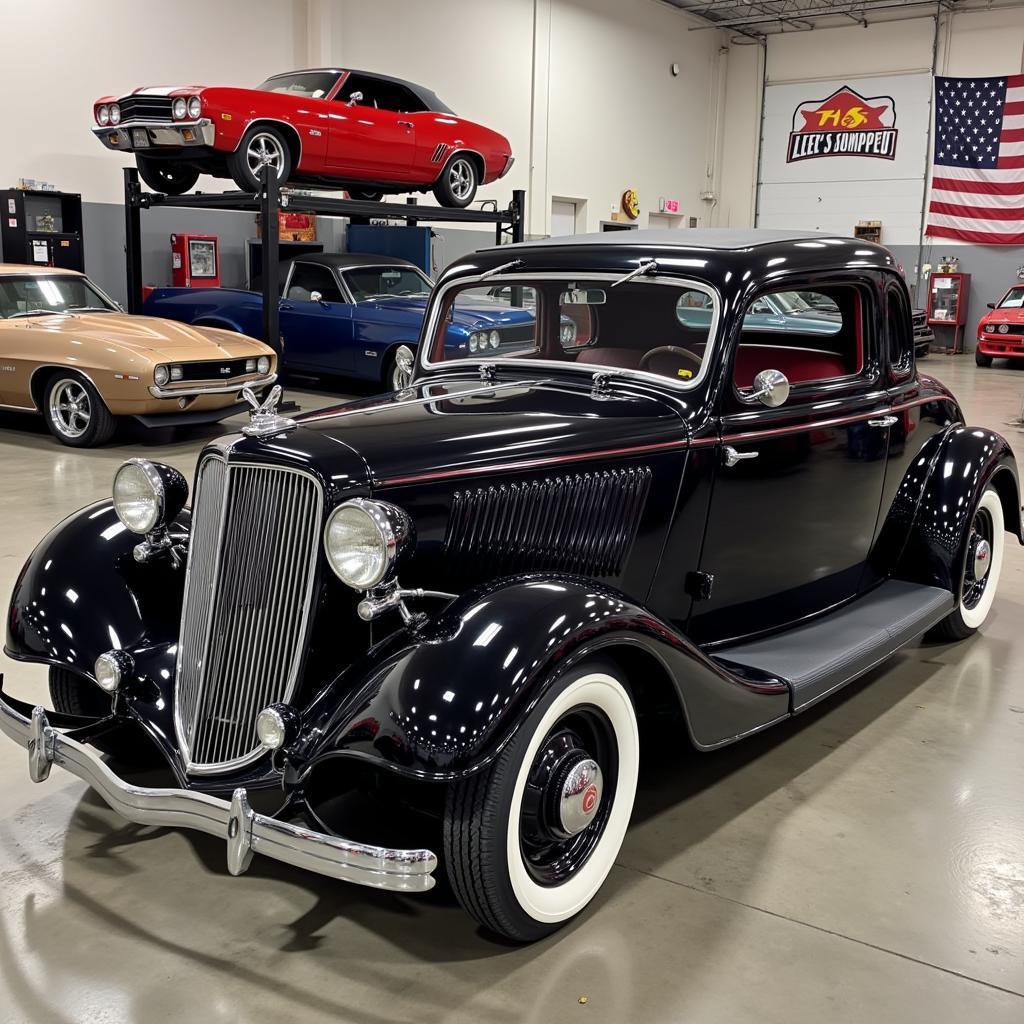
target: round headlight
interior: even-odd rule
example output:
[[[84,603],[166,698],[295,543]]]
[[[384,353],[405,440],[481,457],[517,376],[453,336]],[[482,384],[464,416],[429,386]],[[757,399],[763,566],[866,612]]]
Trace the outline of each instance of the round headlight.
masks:
[[[468,346],[470,352],[477,352],[479,341],[479,334],[474,333],[469,336]]]
[[[187,117],[188,111],[187,100],[183,97],[178,97],[173,100],[172,107],[172,115],[175,120],[182,120]]]
[[[411,525],[407,515],[395,506],[367,499],[356,498],[342,504],[331,515],[325,528],[324,543],[326,554],[332,569],[342,582],[356,590],[369,590],[376,586],[389,575],[411,534]]]
[[[265,374],[270,371],[271,363],[270,357],[266,356],[260,356],[257,362],[257,371],[261,374]]]
[[[112,103],[109,108],[109,120],[112,125],[116,125],[120,123],[121,117],[121,111],[118,103]]]
[[[170,371],[167,365],[160,364],[155,367],[154,374],[154,381],[157,386],[163,386],[167,384],[170,378]]]
[[[116,692],[125,676],[130,673],[134,665],[132,657],[126,652],[122,650],[114,650],[99,655],[94,664],[94,676],[98,686],[108,694]]]
[[[106,126],[110,120],[108,105],[104,104],[98,107],[96,113],[97,122],[102,126]]]
[[[492,349],[497,349],[500,344],[500,336],[498,330],[492,330],[489,335],[489,344]]]
[[[158,474],[149,471],[150,464],[142,460],[130,460],[122,465],[115,475],[113,489],[113,501],[115,510],[122,523],[134,533],[145,534],[153,530],[161,520],[163,509],[163,487]]]
[[[269,750],[276,750],[284,745],[286,734],[285,722],[279,712],[273,708],[267,708],[259,713],[256,720],[256,730],[259,741],[263,747]]]
[[[201,108],[201,102],[199,96],[193,96],[188,100],[187,107],[187,111],[190,118],[194,120],[200,118]]]
[[[126,461],[115,474],[113,486],[113,506],[120,520],[131,532],[146,534],[178,517],[187,499],[189,486],[182,474],[172,467],[137,458]]]
[[[1009,325],[1005,323],[999,325],[998,329],[999,333],[1004,334],[1008,333],[1009,329]]]

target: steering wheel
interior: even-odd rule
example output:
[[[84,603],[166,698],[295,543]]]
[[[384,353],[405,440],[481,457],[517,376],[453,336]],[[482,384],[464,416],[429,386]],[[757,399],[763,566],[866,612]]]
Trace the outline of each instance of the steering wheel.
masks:
[[[674,356],[690,362],[699,370],[702,364],[702,358],[694,352],[680,346],[667,345],[657,347],[648,351],[641,359],[638,368],[642,371],[646,371],[651,361],[658,356]]]

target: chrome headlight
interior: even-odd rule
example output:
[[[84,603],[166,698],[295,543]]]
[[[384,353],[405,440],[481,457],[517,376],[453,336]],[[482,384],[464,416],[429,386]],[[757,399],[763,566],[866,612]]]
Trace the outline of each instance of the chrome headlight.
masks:
[[[201,102],[199,96],[192,96],[187,103],[187,111],[188,115],[191,119],[196,120],[200,117],[201,109]]]
[[[257,372],[264,375],[270,371],[271,363],[270,357],[266,356],[260,356],[257,362]]]
[[[188,486],[183,475],[172,467],[136,458],[123,463],[115,475],[113,486],[113,503],[115,511],[122,523],[135,534],[147,534],[175,519],[183,508],[188,495]]]
[[[496,330],[492,330],[489,334],[489,344],[492,349],[497,349],[500,344],[500,333]]]
[[[102,126],[106,126],[110,122],[109,108],[105,103],[97,107],[96,116],[97,123]]]
[[[116,125],[120,123],[121,119],[121,110],[119,104],[113,102],[109,107],[109,120],[111,125]]]
[[[401,554],[410,541],[412,533],[411,521],[404,511],[390,504],[368,499],[354,498],[337,507],[327,521],[324,537],[324,546],[328,561],[333,571],[343,583],[356,590],[368,590],[377,586],[391,574]]]
[[[472,333],[469,337],[468,346],[470,352],[476,352],[478,349],[480,341],[480,335],[477,333]]]
[[[98,656],[94,664],[94,675],[97,685],[105,692],[109,694],[115,693],[124,679],[134,668],[134,659],[124,650],[112,650]]]
[[[163,386],[167,384],[170,379],[170,371],[168,366],[163,364],[155,366],[154,373],[154,381],[157,386]]]
[[[998,325],[998,333],[1004,334],[1008,333],[1009,329],[1009,325],[1005,323]]]
[[[172,107],[172,115],[175,120],[183,120],[187,117],[188,111],[187,100],[183,97],[178,97],[173,100]]]

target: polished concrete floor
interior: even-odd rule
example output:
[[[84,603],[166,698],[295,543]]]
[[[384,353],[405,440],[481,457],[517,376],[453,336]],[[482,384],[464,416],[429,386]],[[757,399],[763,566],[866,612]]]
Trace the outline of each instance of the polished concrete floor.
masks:
[[[678,744],[648,756],[633,826],[607,885],[586,917],[546,942],[527,948],[506,947],[475,929],[443,884],[425,898],[399,898],[324,880],[258,861],[248,876],[230,878],[218,840],[124,824],[80,783],[55,769],[46,785],[29,783],[24,754],[0,737],[0,1022],[294,1021],[651,1022],[1015,1022],[1024,1018],[1024,549],[1009,546],[996,606],[984,633],[958,646],[925,646],[907,651],[826,705],[746,744],[711,755],[685,753]],[[0,587],[5,599],[26,552],[59,517],[108,492],[112,471],[123,457],[144,450],[190,473],[205,434],[78,453],[57,446],[30,419],[0,419]],[[1021,411],[1024,371],[978,370],[966,359],[934,356],[921,366],[953,386],[971,421],[1001,430],[1024,451],[1024,435],[1005,423]],[[40,693],[46,673],[4,661],[15,694]],[[324,395],[301,393],[304,408],[324,403]]]

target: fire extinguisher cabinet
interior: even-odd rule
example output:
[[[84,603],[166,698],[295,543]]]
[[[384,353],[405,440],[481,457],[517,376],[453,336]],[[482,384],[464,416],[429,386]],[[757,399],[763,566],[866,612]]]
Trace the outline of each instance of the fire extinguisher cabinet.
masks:
[[[221,283],[218,236],[192,234],[172,234],[170,238],[172,267],[172,283],[174,287],[219,287]]]
[[[970,284],[970,274],[955,272],[934,272],[929,277],[927,317],[929,325],[936,327],[945,327],[953,329],[953,344],[950,351],[955,354],[963,351],[963,331],[967,320]]]

